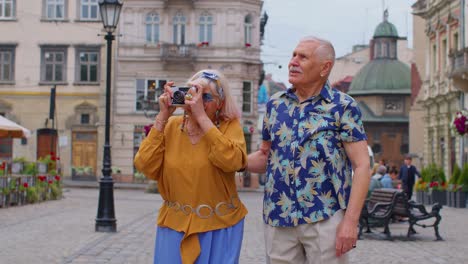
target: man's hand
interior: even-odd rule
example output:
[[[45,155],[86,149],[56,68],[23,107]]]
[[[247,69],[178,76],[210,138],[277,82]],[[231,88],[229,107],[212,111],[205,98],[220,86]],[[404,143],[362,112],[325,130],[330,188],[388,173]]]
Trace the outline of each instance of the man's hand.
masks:
[[[271,145],[271,142],[263,141],[258,151],[252,153],[248,155],[248,162],[246,170],[250,172],[257,173],[265,173],[267,165],[268,157]]]
[[[337,228],[336,237],[336,256],[339,257],[346,253],[352,249],[356,246],[357,238],[357,225],[356,221],[348,220],[345,216],[340,223]]]

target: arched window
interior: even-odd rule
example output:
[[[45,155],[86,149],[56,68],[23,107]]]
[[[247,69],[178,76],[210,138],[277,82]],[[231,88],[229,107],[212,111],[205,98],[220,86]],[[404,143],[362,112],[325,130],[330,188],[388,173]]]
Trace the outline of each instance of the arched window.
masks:
[[[178,12],[174,17],[173,20],[173,43],[179,45],[184,45],[185,43],[186,20],[186,18],[182,13]]]
[[[212,42],[212,34],[213,18],[210,14],[204,13],[200,16],[199,21],[199,41],[201,42],[205,42],[209,43]]]
[[[156,13],[151,13],[146,16],[145,25],[146,23],[146,42],[148,43],[152,43],[154,44],[159,42],[159,27],[160,19],[158,14]]]
[[[382,45],[382,53],[380,57],[383,58],[387,58],[388,56],[388,50],[389,46],[388,42],[383,42]]]
[[[252,17],[250,14],[246,16],[244,20],[244,38],[246,46],[250,46],[252,43],[252,32],[253,22]]]
[[[381,44],[380,42],[376,42],[375,44],[374,51],[374,57],[376,58],[380,58],[381,56]]]

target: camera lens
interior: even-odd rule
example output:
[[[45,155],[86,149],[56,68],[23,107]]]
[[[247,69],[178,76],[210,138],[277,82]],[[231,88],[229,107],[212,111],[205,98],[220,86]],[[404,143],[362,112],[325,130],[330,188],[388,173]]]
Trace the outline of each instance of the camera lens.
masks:
[[[173,104],[184,104],[185,100],[185,93],[181,91],[175,91],[173,94]]]

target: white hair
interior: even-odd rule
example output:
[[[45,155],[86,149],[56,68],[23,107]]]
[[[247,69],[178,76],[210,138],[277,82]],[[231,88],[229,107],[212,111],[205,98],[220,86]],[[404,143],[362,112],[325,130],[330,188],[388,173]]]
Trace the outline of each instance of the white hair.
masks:
[[[309,36],[302,38],[300,42],[303,42],[310,41],[319,43],[319,45],[315,50],[315,54],[321,61],[330,60],[332,61],[332,65],[334,64],[335,60],[335,50],[331,42],[327,40],[323,39],[313,36]]]

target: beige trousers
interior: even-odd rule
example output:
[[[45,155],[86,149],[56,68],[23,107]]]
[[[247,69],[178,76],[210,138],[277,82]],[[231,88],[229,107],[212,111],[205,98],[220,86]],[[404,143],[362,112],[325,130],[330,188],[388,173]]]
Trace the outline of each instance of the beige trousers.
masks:
[[[337,257],[335,247],[336,228],[343,218],[344,214],[344,210],[339,210],[330,218],[326,220],[311,224],[304,224],[294,227],[274,227],[265,224],[265,230],[264,230],[266,254],[268,264],[348,264],[348,258],[347,254]]]

